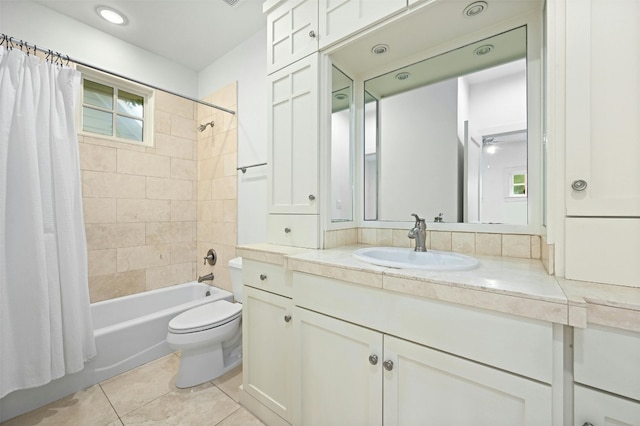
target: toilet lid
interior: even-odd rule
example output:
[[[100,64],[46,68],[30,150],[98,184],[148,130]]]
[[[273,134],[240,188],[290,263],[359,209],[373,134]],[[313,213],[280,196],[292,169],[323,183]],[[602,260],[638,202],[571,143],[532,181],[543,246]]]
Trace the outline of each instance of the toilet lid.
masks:
[[[169,323],[169,331],[176,333],[188,333],[206,330],[230,322],[241,315],[242,304],[238,303],[232,303],[225,300],[221,300],[215,302],[202,305],[188,310],[174,317]]]

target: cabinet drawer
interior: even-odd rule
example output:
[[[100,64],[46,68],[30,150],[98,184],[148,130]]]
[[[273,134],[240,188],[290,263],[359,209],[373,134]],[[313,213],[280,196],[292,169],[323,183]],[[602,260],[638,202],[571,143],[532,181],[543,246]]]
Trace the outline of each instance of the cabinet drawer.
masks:
[[[576,382],[601,389],[622,396],[640,401],[640,333],[595,325],[590,325],[585,329],[574,329],[574,373]]]
[[[268,242],[275,244],[315,249],[319,248],[319,215],[302,215],[270,214],[268,219],[267,236]]]
[[[577,426],[588,424],[597,425],[623,425],[640,426],[640,403],[636,402],[592,389],[583,387],[579,385],[574,385],[574,398],[575,402],[574,409],[574,424]]]
[[[291,272],[287,272],[283,266],[250,260],[244,258],[242,271],[243,283],[247,286],[253,287],[291,298],[292,288]]]

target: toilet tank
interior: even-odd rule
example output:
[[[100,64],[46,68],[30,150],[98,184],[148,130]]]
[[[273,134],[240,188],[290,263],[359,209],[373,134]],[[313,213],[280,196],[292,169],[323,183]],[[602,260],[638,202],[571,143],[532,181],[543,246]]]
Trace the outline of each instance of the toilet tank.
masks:
[[[235,300],[242,303],[242,290],[243,286],[242,279],[242,257],[238,257],[230,260],[229,263],[229,267],[232,287]]]

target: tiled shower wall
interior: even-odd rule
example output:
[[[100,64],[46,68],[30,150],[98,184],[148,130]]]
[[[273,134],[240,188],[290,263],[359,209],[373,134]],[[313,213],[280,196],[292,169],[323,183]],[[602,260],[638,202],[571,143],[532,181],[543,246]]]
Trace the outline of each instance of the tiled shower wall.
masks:
[[[190,281],[196,278],[198,262],[205,254],[198,250],[198,221],[213,221],[208,215],[212,213],[198,208],[200,191],[196,140],[202,136],[196,130],[200,112],[195,103],[160,91],[155,91],[154,144],[152,148],[117,142],[96,137],[79,136],[84,210],[89,260],[89,284],[91,300],[93,302]],[[224,194],[235,201],[235,185]],[[209,242],[217,242],[221,235],[209,235]],[[225,243],[232,240],[235,249],[235,235],[225,236]],[[235,153],[235,139],[232,147]]]

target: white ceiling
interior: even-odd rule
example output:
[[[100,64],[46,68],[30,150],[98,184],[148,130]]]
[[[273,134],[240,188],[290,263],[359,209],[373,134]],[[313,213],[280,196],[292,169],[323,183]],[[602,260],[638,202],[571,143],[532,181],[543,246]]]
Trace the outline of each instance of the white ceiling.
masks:
[[[195,71],[201,70],[257,32],[266,24],[266,17],[262,12],[262,0],[239,0],[235,6],[230,6],[223,0],[33,0],[42,5],[108,34],[183,65]],[[103,20],[96,11],[97,6],[106,6],[122,12],[129,22],[125,25],[115,25]]]

